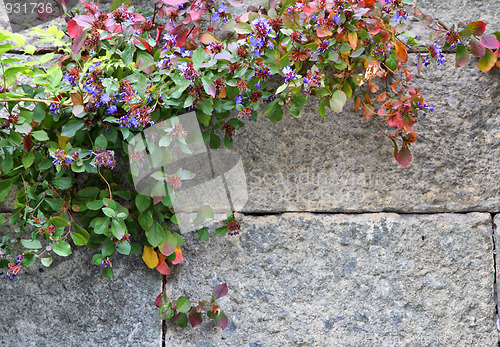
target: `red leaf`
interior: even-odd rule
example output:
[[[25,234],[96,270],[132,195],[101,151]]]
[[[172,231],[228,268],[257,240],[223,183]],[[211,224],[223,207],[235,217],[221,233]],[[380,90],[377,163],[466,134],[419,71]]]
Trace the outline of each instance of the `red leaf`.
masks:
[[[365,0],[365,7],[370,7],[375,4],[376,0]]]
[[[192,308],[189,314],[189,321],[192,327],[196,327],[196,326],[201,324],[202,322],[202,318],[201,313],[197,312],[196,308]]]
[[[484,47],[492,49],[496,49],[500,47],[500,44],[498,40],[494,36],[486,35],[486,34],[481,37],[480,42]]]
[[[25,152],[28,152],[32,146],[32,136],[33,135],[29,134],[25,136],[24,135],[23,142]]]
[[[161,274],[166,275],[170,274],[170,272],[168,266],[165,261],[166,257],[161,254],[158,254],[159,260],[159,264],[157,265],[157,269]]]
[[[134,44],[135,44],[140,41],[144,46],[148,52],[152,53],[152,50],[149,44],[148,43],[145,39],[140,37],[136,37],[136,39],[134,39]]]
[[[79,24],[78,26],[77,22],[73,19],[69,21],[67,27],[68,33],[71,38],[76,38],[81,35],[83,29]]]
[[[372,109],[370,109],[364,102],[362,106],[362,112],[363,116],[367,122],[368,121],[371,119],[373,113],[374,113]]]
[[[484,55],[486,50],[484,46],[478,41],[476,39],[472,38],[470,44],[472,53],[480,58],[482,58]]]
[[[64,55],[58,62],[58,66],[61,67],[63,62],[69,58],[70,58],[70,55]]]
[[[201,0],[197,0],[192,3],[190,10],[190,14],[192,21],[194,21],[200,19],[203,13],[205,13],[206,9],[206,4],[205,2],[201,2]]]
[[[395,47],[397,55],[397,61],[402,63],[406,63],[408,59],[408,55],[407,54],[406,49],[403,44],[399,41],[396,41],[395,43]]]
[[[176,42],[176,47],[182,47],[186,44],[186,40],[188,33],[188,31],[185,25],[179,25],[171,31],[170,32],[171,35],[177,35]]]
[[[409,150],[407,145],[403,145],[403,146],[399,152],[396,157],[396,159],[400,165],[404,168],[407,168],[410,163],[412,160],[412,156],[410,150]]]
[[[222,283],[224,284],[217,285],[213,290],[213,296],[217,299],[226,295],[227,295],[228,291],[228,288],[226,283]]]
[[[178,246],[177,245],[175,252],[176,257],[172,262],[172,264],[176,265],[177,264],[182,263],[180,262],[184,261],[184,260],[181,248]]]
[[[162,33],[165,28],[165,26],[160,26],[155,29],[157,29],[157,33],[155,41],[158,43],[160,39],[160,37]]]
[[[156,306],[161,307],[165,303],[163,299],[163,293],[162,293],[160,294],[159,294],[155,300],[155,302]]]
[[[317,30],[317,36],[320,37],[324,37],[331,36],[333,33],[329,30],[325,30],[321,29],[318,25]]]

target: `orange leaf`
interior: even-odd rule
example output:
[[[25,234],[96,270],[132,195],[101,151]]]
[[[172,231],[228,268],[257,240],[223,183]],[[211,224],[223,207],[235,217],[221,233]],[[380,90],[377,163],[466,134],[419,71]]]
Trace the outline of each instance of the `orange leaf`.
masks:
[[[359,96],[358,95],[355,99],[354,108],[355,111],[358,111],[359,108],[361,103],[361,100]]]
[[[365,0],[365,7],[369,7],[375,4],[376,0]]]
[[[396,94],[398,94],[398,93],[395,88],[396,88],[400,81],[399,80],[395,82],[391,87],[392,91]]]
[[[159,262],[157,266],[157,269],[161,274],[166,275],[170,274],[170,271],[168,266],[165,260],[166,258],[164,255],[160,254],[158,254]]]
[[[379,89],[380,88],[376,85],[370,80],[368,80],[368,84],[369,90],[371,93],[376,93]]]
[[[397,61],[402,63],[406,63],[408,59],[408,55],[404,46],[400,41],[396,41],[395,43],[395,47],[397,55]]]
[[[375,102],[385,101],[385,100],[387,96],[386,92],[384,92],[380,94],[375,100]]]
[[[79,93],[71,93],[71,99],[74,105],[83,105],[83,98],[81,94]]]
[[[205,32],[207,33],[202,34],[200,38],[200,42],[204,43],[204,44],[208,45],[213,42],[220,42],[220,39],[219,39],[211,33],[209,32]]]
[[[178,264],[182,262],[184,260],[181,248],[178,246],[177,245],[175,252],[176,257],[172,262],[173,265]]]
[[[158,265],[159,259],[158,261],[158,256],[156,252],[153,247],[144,246],[144,248],[142,258],[143,260],[149,268],[154,268]]]
[[[401,149],[398,154],[397,153],[396,159],[400,165],[404,168],[407,168],[410,163],[412,160],[412,156],[410,150],[409,150],[407,145],[403,145]]]
[[[363,115],[366,121],[369,121],[371,119],[372,115],[374,112],[364,103],[363,102],[362,111]]]

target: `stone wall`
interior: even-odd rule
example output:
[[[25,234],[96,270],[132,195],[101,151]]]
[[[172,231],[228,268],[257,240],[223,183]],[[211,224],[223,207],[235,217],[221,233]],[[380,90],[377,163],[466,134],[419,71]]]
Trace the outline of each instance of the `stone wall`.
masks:
[[[403,169],[393,160],[390,142],[378,134],[373,123],[359,122],[360,114],[348,111],[342,114],[328,113],[326,120],[317,115],[317,100],[310,100],[300,120],[287,115],[275,126],[265,117],[246,126],[236,135],[234,148],[243,160],[248,183],[249,202],[237,215],[243,230],[239,236],[198,241],[195,233],[184,234],[184,262],[174,267],[171,275],[163,278],[143,265],[139,256],[116,257],[114,279],[105,279],[100,269],[91,264],[92,251],[77,247],[67,259],[57,258],[48,270],[38,264],[26,270],[14,281],[0,280],[3,312],[0,316],[0,344],[8,346],[71,345],[93,346],[100,342],[115,346],[268,346],[275,345],[334,346],[497,346],[499,342],[496,288],[497,265],[495,252],[500,246],[496,225],[500,224],[500,90],[500,71],[495,69],[486,74],[480,72],[473,61],[464,69],[454,70],[454,56],[448,55],[446,66],[428,68],[422,76],[415,79],[436,111],[416,126],[419,137],[413,148],[414,159],[409,168]],[[230,320],[224,332],[208,321],[193,329],[184,329],[158,321],[154,300],[163,287],[172,299],[184,295],[197,299],[207,297],[214,285],[227,281],[230,293],[219,302]],[[480,19],[489,22],[492,29],[499,30],[500,3],[491,1],[459,0],[453,1],[419,1],[423,8],[450,23],[460,19]],[[12,200],[0,206],[0,212],[12,210]],[[3,225],[0,234],[12,232]]]

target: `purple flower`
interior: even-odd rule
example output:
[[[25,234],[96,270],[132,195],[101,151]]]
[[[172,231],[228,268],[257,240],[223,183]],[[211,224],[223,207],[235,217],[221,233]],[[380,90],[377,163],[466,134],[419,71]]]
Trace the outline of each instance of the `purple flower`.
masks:
[[[102,167],[100,166],[103,166],[113,169],[116,165],[113,151],[105,150],[104,148],[100,148],[95,151],[91,153],[95,156],[94,160],[95,164],[94,166]]]
[[[117,111],[117,107],[114,105],[110,105],[107,110],[109,114],[112,114],[116,112]]]
[[[51,103],[49,110],[50,114],[55,115],[56,115],[60,108],[60,105],[55,103]]]
[[[109,94],[107,93],[105,93],[101,95],[100,99],[101,103],[106,104],[111,101],[111,98]]]
[[[296,70],[291,68],[290,66],[286,66],[282,71],[285,75],[285,83],[287,83],[291,80],[296,78],[297,77]]]

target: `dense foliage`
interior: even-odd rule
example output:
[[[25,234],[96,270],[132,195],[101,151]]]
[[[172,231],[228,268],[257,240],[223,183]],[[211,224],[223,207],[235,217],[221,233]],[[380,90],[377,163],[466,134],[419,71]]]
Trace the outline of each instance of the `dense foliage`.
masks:
[[[411,161],[410,146],[418,137],[412,128],[419,118],[435,110],[424,99],[419,88],[410,84],[414,75],[404,64],[415,64],[419,73],[429,66],[444,64],[444,51],[456,50],[456,67],[465,66],[471,53],[479,58],[479,68],[485,73],[498,63],[500,33],[485,34],[486,24],[480,21],[459,23],[451,28],[417,9],[412,0],[299,0],[271,1],[264,7],[247,7],[235,0],[220,2],[209,0],[164,0],[156,2],[152,13],[142,13],[115,0],[109,13],[102,11],[96,3],[84,3],[83,11],[70,13],[59,3],[67,19],[67,31],[35,29],[34,34],[56,49],[41,50],[26,44],[22,35],[0,31],[1,78],[0,83],[0,104],[3,109],[0,131],[1,202],[16,185],[15,210],[9,218],[1,221],[15,226],[16,236],[4,235],[0,243],[0,266],[11,279],[38,259],[46,267],[52,263],[52,255],[67,256],[71,253],[70,237],[76,246],[86,246],[100,251],[93,258],[94,263],[103,267],[106,276],[113,276],[113,254],[141,254],[146,264],[166,275],[170,273],[169,265],[182,262],[182,236],[171,227],[178,223],[171,198],[158,195],[145,196],[135,192],[129,172],[124,181],[116,169],[120,162],[136,164],[145,158],[143,152],[129,158],[127,143],[145,129],[192,109],[203,127],[203,138],[211,148],[232,147],[234,134],[247,122],[256,121],[259,111],[273,122],[279,121],[287,108],[292,117],[299,117],[310,95],[320,98],[318,113],[325,118],[327,108],[341,113],[348,98],[353,99],[355,110],[361,109],[360,121],[374,121],[393,144],[395,159],[405,168]],[[228,320],[212,302],[228,289],[217,286],[210,302],[205,300],[193,308],[186,297],[170,303],[163,294],[157,301],[162,319],[174,318],[181,326],[187,326],[187,312],[193,326],[201,323],[201,312],[205,311],[223,328]],[[431,29],[432,45],[421,45],[418,38],[406,31],[409,19],[417,20]],[[215,237],[238,233],[239,225],[230,214],[224,226],[215,231]],[[180,174],[161,178],[172,192],[179,189],[187,176]],[[163,135],[167,141],[184,142],[183,128],[173,124],[171,131]],[[9,260],[15,241],[25,248],[14,255],[18,260]],[[209,229],[203,228],[197,232],[201,241],[209,238]],[[279,75],[281,84],[275,87],[268,83],[273,75]],[[382,91],[377,81],[390,81],[392,86]],[[7,55],[13,51],[24,52],[26,59]],[[415,61],[409,61],[408,52],[415,52]],[[231,14],[238,8],[242,14],[236,17]]]

